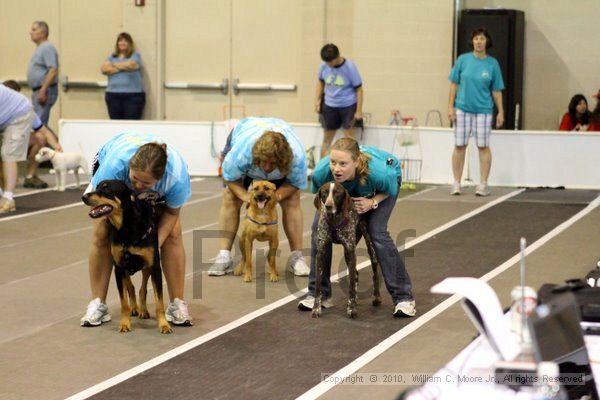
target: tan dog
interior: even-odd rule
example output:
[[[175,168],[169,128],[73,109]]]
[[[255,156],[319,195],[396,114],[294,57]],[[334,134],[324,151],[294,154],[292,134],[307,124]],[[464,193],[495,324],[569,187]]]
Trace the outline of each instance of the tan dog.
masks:
[[[240,275],[244,272],[244,282],[252,282],[252,254],[254,240],[269,242],[269,248],[268,261],[270,269],[270,281],[275,283],[279,279],[275,260],[277,248],[279,243],[278,239],[277,212],[276,208],[277,200],[275,193],[276,185],[268,181],[253,181],[248,190],[249,196],[249,203],[245,220],[243,221],[241,238],[239,244],[242,256],[242,260],[235,270],[234,275]]]

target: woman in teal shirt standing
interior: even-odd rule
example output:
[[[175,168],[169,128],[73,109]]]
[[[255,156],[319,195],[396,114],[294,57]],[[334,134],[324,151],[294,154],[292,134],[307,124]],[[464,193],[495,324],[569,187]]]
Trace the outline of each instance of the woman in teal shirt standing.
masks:
[[[355,139],[346,137],[335,142],[331,148],[330,155],[321,159],[315,168],[312,179],[312,192],[316,193],[323,184],[333,181],[342,184],[353,198],[355,208],[359,214],[365,214],[368,230],[371,236],[380,264],[386,287],[392,298],[395,306],[393,316],[398,317],[411,317],[416,314],[415,303],[412,293],[412,284],[401,256],[388,231],[388,221],[395,206],[401,181],[401,170],[400,163],[396,157],[375,147],[359,146]],[[317,230],[319,215],[317,211],[312,225],[311,246],[311,262],[309,278],[309,295],[298,304],[298,308],[305,311],[312,310],[316,284],[315,267],[317,248]],[[322,282],[323,308],[332,307],[330,274],[331,270],[331,244],[325,254],[325,269]]]
[[[499,65],[496,59],[490,56],[486,52],[492,45],[492,40],[486,29],[478,28],[473,31],[470,45],[474,52],[462,54],[457,60],[449,76],[450,83],[450,90],[448,112],[449,120],[454,123],[455,145],[452,157],[452,164],[454,179],[451,191],[451,195],[459,195],[461,191],[460,183],[465,160],[466,148],[470,136],[475,136],[479,154],[481,183],[476,187],[476,196],[486,196],[490,194],[487,183],[491,167],[492,157],[489,142],[493,117],[493,104],[497,106],[496,128],[502,127],[504,120],[504,112],[502,98],[502,92],[504,85]]]

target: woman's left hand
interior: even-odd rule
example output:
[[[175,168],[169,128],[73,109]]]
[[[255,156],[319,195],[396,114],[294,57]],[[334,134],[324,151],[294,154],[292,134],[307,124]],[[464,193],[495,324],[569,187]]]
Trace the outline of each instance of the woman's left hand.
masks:
[[[357,197],[353,198],[355,208],[358,213],[359,214],[363,214],[369,211],[373,208],[373,204],[374,204],[372,199],[363,197]]]

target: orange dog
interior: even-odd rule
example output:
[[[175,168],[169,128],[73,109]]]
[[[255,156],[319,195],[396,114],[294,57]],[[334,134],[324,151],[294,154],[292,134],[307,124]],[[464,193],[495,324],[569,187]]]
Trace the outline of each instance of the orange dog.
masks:
[[[276,185],[268,181],[253,181],[248,190],[249,194],[249,203],[245,220],[243,221],[241,238],[239,244],[242,256],[242,260],[234,271],[234,275],[242,275],[244,272],[244,282],[252,282],[252,252],[254,240],[269,242],[269,248],[268,261],[270,269],[270,282],[276,282],[279,278],[275,258],[278,245],[278,226],[276,204],[277,206],[277,199],[275,193]]]

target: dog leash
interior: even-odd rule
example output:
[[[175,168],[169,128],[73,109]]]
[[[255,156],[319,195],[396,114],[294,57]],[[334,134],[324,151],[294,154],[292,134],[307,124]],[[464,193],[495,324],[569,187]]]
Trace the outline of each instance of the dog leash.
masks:
[[[278,224],[278,220],[273,221],[264,223],[259,222],[253,219],[247,215],[246,214],[246,219],[247,219],[252,222],[258,225],[274,225]]]

